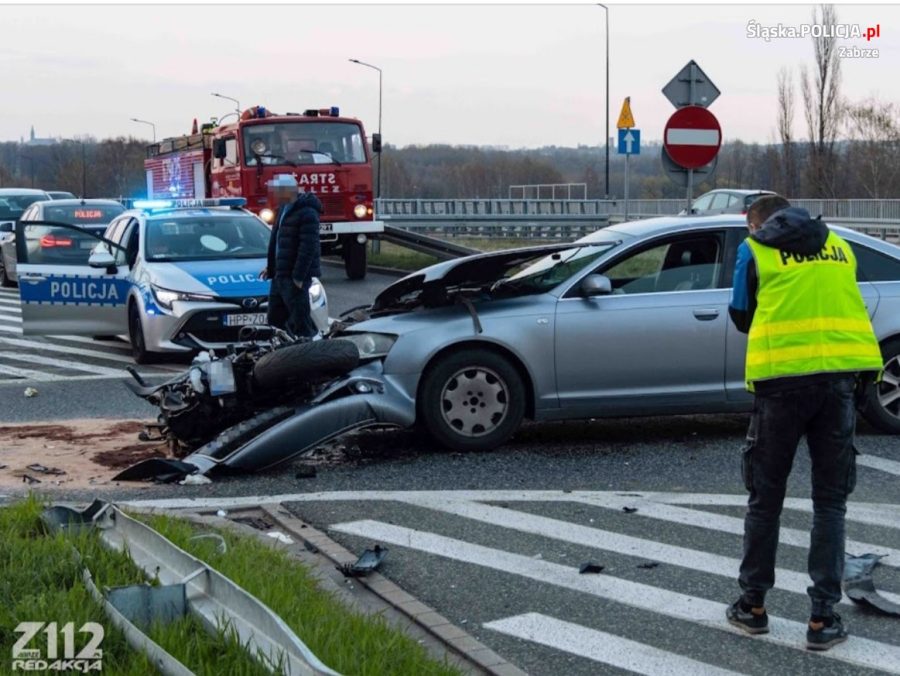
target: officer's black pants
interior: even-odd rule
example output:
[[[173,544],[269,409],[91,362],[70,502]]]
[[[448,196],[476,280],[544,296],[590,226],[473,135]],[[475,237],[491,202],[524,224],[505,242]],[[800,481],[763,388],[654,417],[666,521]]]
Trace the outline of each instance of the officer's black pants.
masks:
[[[298,288],[290,277],[275,276],[271,284],[268,305],[268,324],[281,328],[298,337],[310,337],[315,335],[317,331],[312,321],[309,298],[309,282],[305,283],[302,289]]]

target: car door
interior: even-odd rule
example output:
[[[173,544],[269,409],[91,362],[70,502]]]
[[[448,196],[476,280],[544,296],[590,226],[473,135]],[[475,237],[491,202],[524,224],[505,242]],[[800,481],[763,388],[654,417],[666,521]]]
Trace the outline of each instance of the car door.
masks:
[[[578,415],[633,414],[712,410],[724,403],[724,371],[728,289],[722,287],[725,231],[702,230],[661,237],[634,247],[594,270],[610,278],[614,294],[587,298],[579,297],[577,284],[558,303],[556,323],[555,360],[560,405]]]
[[[24,334],[37,335],[55,334],[116,335],[127,333],[126,301],[130,285],[124,251],[112,242],[75,226],[39,221],[19,221],[16,231],[16,252]],[[92,252],[96,250],[112,256],[112,265],[96,266],[98,262]],[[88,261],[95,258],[94,266]]]

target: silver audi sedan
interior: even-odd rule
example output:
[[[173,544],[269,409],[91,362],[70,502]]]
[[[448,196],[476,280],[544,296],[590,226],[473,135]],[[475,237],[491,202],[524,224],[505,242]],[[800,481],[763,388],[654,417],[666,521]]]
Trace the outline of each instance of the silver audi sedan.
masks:
[[[612,226],[572,243],[476,255],[431,266],[398,280],[379,294],[370,309],[353,312],[335,327],[334,335],[356,342],[363,362],[356,374],[369,378],[397,418],[422,424],[443,445],[458,450],[483,450],[499,446],[515,432],[524,418],[539,420],[749,411],[753,400],[744,383],[745,335],[738,332],[729,320],[728,309],[737,246],[749,234],[742,216],[665,217]],[[858,281],[883,350],[886,372],[882,383],[874,386],[865,413],[870,422],[887,432],[900,433],[900,247],[848,229],[833,228],[851,243],[858,260]]]

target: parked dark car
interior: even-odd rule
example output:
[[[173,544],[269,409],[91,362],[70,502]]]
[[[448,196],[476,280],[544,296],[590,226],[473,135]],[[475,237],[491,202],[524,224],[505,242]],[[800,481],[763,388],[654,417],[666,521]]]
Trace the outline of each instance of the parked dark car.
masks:
[[[697,198],[692,204],[691,214],[701,216],[727,214],[746,214],[750,206],[754,201],[767,194],[775,194],[771,191],[763,190],[718,189],[706,193]],[[688,213],[683,210],[682,215]]]

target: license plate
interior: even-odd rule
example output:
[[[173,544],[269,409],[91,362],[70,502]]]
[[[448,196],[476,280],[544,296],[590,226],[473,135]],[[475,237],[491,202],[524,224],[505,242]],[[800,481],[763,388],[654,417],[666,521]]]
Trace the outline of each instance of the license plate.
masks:
[[[224,326],[262,325],[266,324],[267,317],[266,313],[247,313],[245,314],[232,314],[224,316]]]
[[[333,224],[329,223],[320,223],[320,233],[331,233],[333,230]]]

